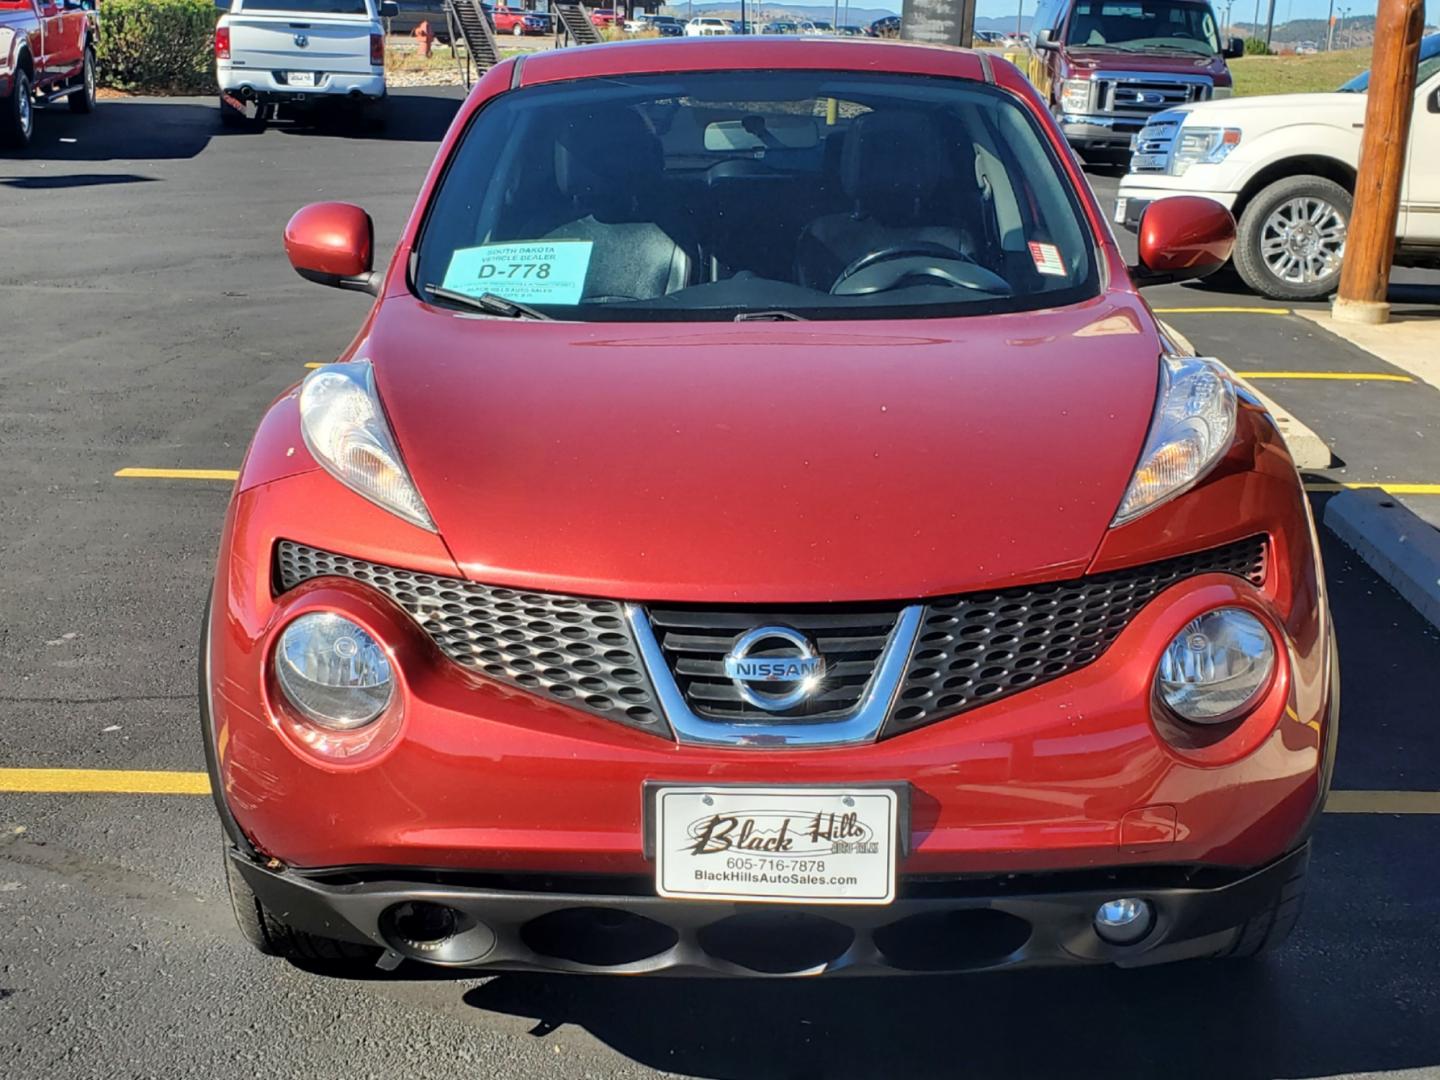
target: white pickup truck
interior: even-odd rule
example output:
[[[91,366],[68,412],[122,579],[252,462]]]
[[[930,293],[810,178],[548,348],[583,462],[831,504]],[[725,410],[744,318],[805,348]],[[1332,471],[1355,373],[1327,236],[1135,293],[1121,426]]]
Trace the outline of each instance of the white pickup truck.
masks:
[[[1233,267],[1252,290],[1276,300],[1324,298],[1336,289],[1345,246],[1365,116],[1367,72],[1329,93],[1245,97],[1194,104],[1155,114],[1133,141],[1130,171],[1121,182],[1115,220],[1134,230],[1149,203],[1174,195],[1201,195],[1232,209],[1239,224]],[[1396,264],[1440,267],[1440,34],[1423,39],[1397,232]]]
[[[384,19],[398,15],[398,5],[388,0],[216,0],[228,12],[219,19],[215,32],[215,51],[222,123],[232,126],[263,121],[275,115],[277,107],[305,109],[332,103],[350,105],[376,125],[384,119],[381,110],[386,94]]]

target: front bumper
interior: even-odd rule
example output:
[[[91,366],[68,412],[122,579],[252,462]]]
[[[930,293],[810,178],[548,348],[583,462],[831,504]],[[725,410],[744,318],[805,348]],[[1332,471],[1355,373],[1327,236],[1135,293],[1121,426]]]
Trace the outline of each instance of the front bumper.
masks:
[[[270,870],[234,852],[231,858],[263,904],[297,930],[380,947],[400,956],[455,968],[586,973],[752,976],[933,973],[1067,965],[1111,964],[1133,968],[1214,954],[1232,943],[1246,921],[1267,910],[1308,864],[1308,846],[1302,846],[1258,870],[1124,869],[1064,874],[904,881],[897,901],[884,907],[766,905],[677,901],[657,898],[644,879],[599,877],[543,879],[528,876],[429,874],[390,868],[303,873]],[[1152,930],[1135,945],[1109,945],[1095,932],[1092,919],[1100,904],[1121,896],[1148,900],[1156,911]],[[446,937],[417,940],[401,915],[417,903],[441,905],[453,912]]]
[[[1148,117],[1099,114],[1081,114],[1060,112],[1056,117],[1068,142],[1078,149],[1129,150],[1131,143],[1131,137],[1143,127]]]
[[[312,87],[291,86],[288,82],[288,72],[245,68],[219,67],[216,72],[220,90],[244,101],[254,101],[260,104],[308,105],[332,100],[352,98],[378,100],[386,97],[386,82],[383,68],[368,74],[323,72],[312,72],[316,84]]]

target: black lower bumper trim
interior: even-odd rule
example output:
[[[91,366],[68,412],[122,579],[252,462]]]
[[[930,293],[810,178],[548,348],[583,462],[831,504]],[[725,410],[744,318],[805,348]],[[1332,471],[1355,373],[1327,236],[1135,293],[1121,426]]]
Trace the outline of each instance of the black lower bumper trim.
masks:
[[[956,879],[953,891],[931,878],[887,907],[713,903],[668,900],[630,888],[541,891],[444,880],[418,881],[400,869],[375,868],[334,873],[272,871],[234,852],[240,870],[266,908],[296,929],[343,940],[377,944],[413,958],[458,968],[731,976],[969,971],[1072,964],[1146,965],[1213,954],[1231,943],[1244,922],[1263,911],[1308,862],[1308,844],[1256,871],[1205,869],[1186,884],[1158,884],[1152,867],[1108,871],[1102,886],[1095,875],[1049,875],[1042,888],[985,890],[976,879]],[[1097,936],[1091,920],[1099,904],[1125,895],[1149,900],[1155,909],[1155,927],[1141,943],[1111,946]],[[449,909],[441,923],[455,932],[445,941],[416,944],[400,937],[394,927],[425,913],[427,904]]]

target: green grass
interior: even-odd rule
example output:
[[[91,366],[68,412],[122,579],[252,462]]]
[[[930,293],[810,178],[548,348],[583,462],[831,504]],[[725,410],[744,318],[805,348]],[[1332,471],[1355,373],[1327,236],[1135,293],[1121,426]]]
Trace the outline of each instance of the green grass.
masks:
[[[1233,59],[1228,62],[1233,76],[1236,96],[1333,91],[1350,78],[1369,67],[1372,53],[1366,48],[1310,55],[1256,56]]]

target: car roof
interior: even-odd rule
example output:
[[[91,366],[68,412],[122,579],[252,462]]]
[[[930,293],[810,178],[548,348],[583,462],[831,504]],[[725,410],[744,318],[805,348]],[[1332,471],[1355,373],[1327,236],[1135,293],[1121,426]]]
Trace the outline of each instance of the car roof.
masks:
[[[668,39],[596,45],[531,54],[524,59],[517,85],[526,86],[585,78],[654,73],[743,70],[825,70],[930,75],[982,81],[993,68],[994,80],[1014,90],[1018,73],[1003,61],[982,64],[981,56],[971,50],[866,39],[801,40],[792,37],[744,35],[735,37]]]

